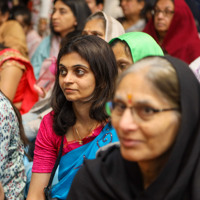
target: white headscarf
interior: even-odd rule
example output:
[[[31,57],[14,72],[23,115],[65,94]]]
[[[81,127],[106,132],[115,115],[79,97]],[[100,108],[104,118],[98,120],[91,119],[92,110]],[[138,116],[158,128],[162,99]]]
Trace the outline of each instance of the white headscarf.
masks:
[[[99,11],[89,16],[86,23],[91,20],[95,18],[98,18],[98,16],[102,17],[103,16],[106,22],[105,35],[105,41],[108,42],[112,39],[121,35],[125,33],[124,29],[120,22],[118,21],[114,18],[105,14],[105,12],[101,11]]]

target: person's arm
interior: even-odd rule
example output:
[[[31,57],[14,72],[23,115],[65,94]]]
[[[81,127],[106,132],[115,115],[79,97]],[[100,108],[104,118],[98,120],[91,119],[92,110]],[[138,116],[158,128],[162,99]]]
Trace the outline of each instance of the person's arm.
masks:
[[[4,192],[1,182],[0,183],[0,200],[4,200]]]
[[[44,191],[44,189],[48,184],[50,177],[51,173],[33,173],[31,179],[29,190],[27,198],[27,200],[45,200]]]
[[[57,156],[57,146],[55,143],[57,137],[52,132],[52,124],[48,121],[51,121],[50,114],[48,114],[48,115],[44,117],[40,125],[40,128],[38,132],[35,144],[34,156],[32,172],[33,172],[31,178],[30,185],[28,193],[27,200],[45,200],[44,193],[44,189],[48,184],[50,178],[51,172],[55,163]]]
[[[8,66],[6,67],[5,65],[10,65],[8,60],[4,65],[4,68],[2,69],[1,73],[1,77],[0,88],[3,93],[4,93],[12,102],[14,98],[17,90],[17,88],[23,74],[23,70],[19,68],[14,66]]]

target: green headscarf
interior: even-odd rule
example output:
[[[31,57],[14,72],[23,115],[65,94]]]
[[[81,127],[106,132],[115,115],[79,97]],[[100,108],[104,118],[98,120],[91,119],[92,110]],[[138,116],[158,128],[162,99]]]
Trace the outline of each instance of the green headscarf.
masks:
[[[164,55],[162,49],[152,37],[146,33],[142,32],[129,32],[112,39],[109,43],[111,44],[117,39],[122,40],[120,41],[125,41],[128,45],[131,52],[132,58],[134,63],[143,58],[149,56],[162,56]]]

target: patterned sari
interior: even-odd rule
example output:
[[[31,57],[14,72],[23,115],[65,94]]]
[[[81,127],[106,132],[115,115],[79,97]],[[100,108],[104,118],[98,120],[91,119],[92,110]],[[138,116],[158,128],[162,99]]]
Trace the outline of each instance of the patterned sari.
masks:
[[[96,137],[90,142],[83,145],[75,149],[74,149],[63,156],[61,158],[59,166],[59,171],[58,175],[59,183],[55,185],[52,189],[52,197],[64,200],[67,196],[72,182],[74,177],[80,168],[82,166],[85,159],[94,159],[99,148],[106,145],[110,143],[117,142],[118,138],[116,132],[112,126],[108,123],[103,129],[100,134]]]

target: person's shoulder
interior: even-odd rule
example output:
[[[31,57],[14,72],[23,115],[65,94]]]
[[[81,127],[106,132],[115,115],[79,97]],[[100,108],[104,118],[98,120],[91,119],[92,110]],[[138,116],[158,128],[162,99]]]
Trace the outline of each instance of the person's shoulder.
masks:
[[[7,21],[3,24],[3,25],[11,27],[16,26],[21,27],[21,26],[18,21],[14,20],[9,20]]]
[[[11,104],[7,98],[6,98],[2,92],[0,92],[0,107],[1,111],[4,110],[7,112],[9,111],[13,111],[12,105]]]
[[[118,151],[120,147],[120,143],[118,142],[113,142],[115,143],[111,143],[107,145],[102,147],[98,150],[96,154],[96,158],[98,158],[105,159],[107,156],[112,155],[112,152],[116,152]]]
[[[53,117],[54,113],[55,112],[51,111],[45,115],[44,116],[42,120],[44,123],[53,123]]]
[[[116,161],[120,156],[120,143],[118,142],[114,142],[102,147],[97,151],[96,155],[96,159],[89,160],[85,160],[84,165],[85,163],[86,168],[88,168],[88,167],[92,170],[94,166],[96,168],[101,167],[102,164],[109,165],[111,164],[109,163],[115,163]]]

